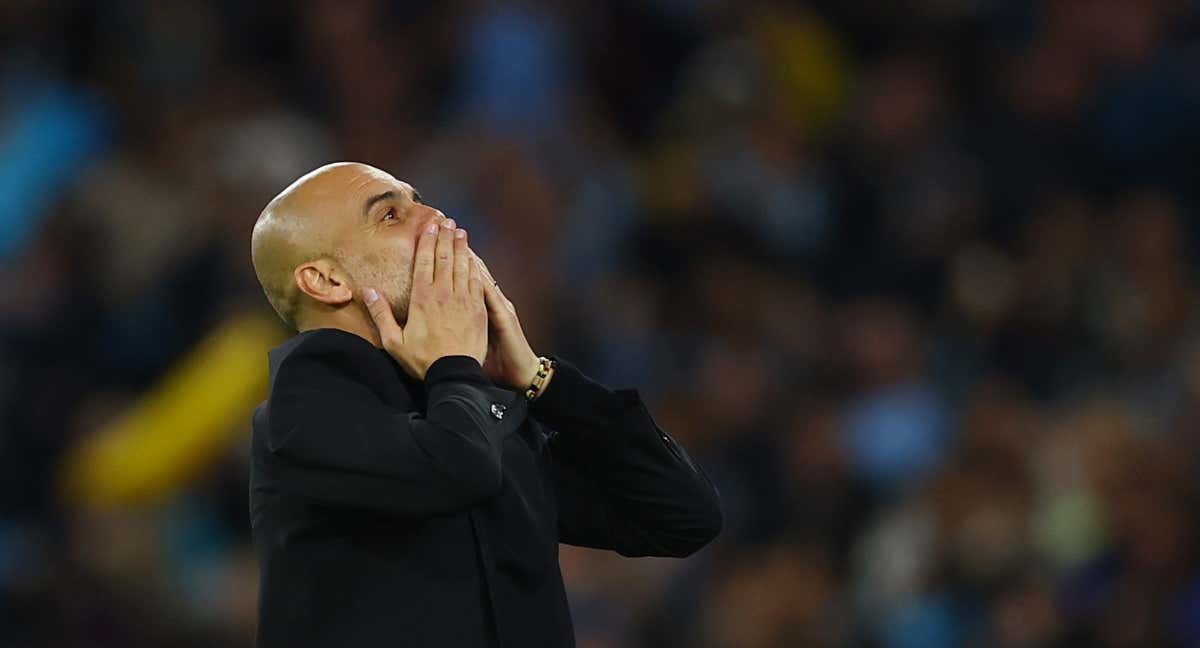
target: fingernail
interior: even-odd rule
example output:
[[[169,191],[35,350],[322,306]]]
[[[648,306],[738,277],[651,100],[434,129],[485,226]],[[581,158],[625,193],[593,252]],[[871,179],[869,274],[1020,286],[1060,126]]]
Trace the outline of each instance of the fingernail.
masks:
[[[373,288],[367,288],[364,292],[364,300],[368,305],[376,302],[379,298],[378,292]]]
[[[438,227],[436,223],[430,223],[427,227],[425,233],[429,235],[433,235],[437,233]]]
[[[447,219],[442,222],[442,226],[448,229],[453,229],[457,225],[453,219]]]
[[[459,229],[455,231],[455,238],[461,239],[466,237],[467,233],[465,229]]]

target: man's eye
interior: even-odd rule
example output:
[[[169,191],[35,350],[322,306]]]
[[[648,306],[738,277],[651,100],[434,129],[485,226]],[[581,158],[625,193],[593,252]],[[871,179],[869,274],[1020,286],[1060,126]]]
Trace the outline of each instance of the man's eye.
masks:
[[[393,220],[397,218],[397,216],[395,208],[389,208],[385,214],[382,220]]]

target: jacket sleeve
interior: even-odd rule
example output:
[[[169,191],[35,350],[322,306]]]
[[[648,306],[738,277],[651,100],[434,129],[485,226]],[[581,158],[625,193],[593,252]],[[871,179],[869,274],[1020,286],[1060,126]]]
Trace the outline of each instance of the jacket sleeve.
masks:
[[[568,544],[614,550],[626,556],[688,556],[707,544],[719,533],[723,523],[718,494],[708,478],[677,442],[655,424],[635,389],[612,391],[586,377],[576,367],[556,357],[557,369],[544,394],[531,404],[531,416],[556,432],[550,444],[557,497],[560,541]]]
[[[320,358],[301,356],[287,358],[274,387],[267,445],[279,488],[325,504],[368,509],[407,516],[430,516],[463,510],[498,494],[501,488],[501,444],[508,427],[486,413],[491,401],[482,388],[490,384],[477,361],[464,355],[440,358],[428,370],[425,381],[428,406],[425,415],[398,410],[383,403],[371,390]]]

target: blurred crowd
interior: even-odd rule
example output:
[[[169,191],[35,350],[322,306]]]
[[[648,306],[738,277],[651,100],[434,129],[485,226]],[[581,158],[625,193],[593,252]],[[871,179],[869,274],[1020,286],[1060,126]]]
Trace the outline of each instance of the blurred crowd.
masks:
[[[228,316],[269,310],[250,267],[249,230],[267,200],[298,175],[328,160],[363,160],[394,173],[463,225],[515,303],[536,351],[561,354],[611,387],[638,387],[661,426],[690,448],[720,489],[728,524],[717,542],[689,560],[636,560],[564,546],[560,555],[581,648],[851,646],[889,648],[1200,645],[1200,332],[1195,255],[1200,238],[1200,6],[1193,0],[825,0],[457,1],[311,0],[305,2],[20,0],[0,3],[0,335],[0,647],[250,646],[258,592],[247,515],[248,431],[193,483],[157,505],[96,509],[65,502],[55,485],[63,454],[139,399],[193,345]]]

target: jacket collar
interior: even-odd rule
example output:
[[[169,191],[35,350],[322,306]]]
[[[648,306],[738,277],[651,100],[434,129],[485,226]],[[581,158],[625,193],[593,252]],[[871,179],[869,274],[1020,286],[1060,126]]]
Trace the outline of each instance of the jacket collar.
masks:
[[[384,350],[375,346],[360,336],[340,329],[328,328],[317,328],[301,332],[268,352],[271,384],[273,385],[280,367],[288,357],[303,347],[302,353],[322,356],[381,393],[386,401],[393,401],[400,396],[395,388],[395,381],[401,382],[410,396],[417,402],[424,402],[424,382],[408,376],[394,359]]]

